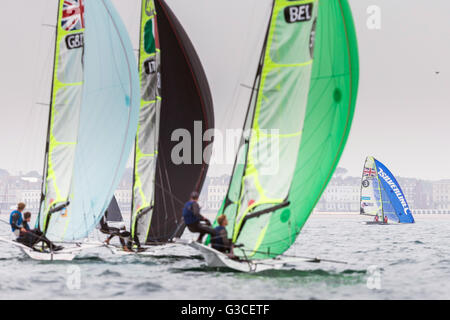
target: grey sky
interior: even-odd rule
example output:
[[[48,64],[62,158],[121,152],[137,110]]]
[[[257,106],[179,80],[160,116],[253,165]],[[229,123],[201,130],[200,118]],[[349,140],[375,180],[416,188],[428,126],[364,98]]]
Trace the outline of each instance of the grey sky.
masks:
[[[435,0],[431,3],[417,0],[350,0],[358,33],[361,71],[359,97],[351,134],[340,164],[350,170],[350,174],[359,175],[366,155],[373,155],[383,162],[397,175],[433,179],[450,178],[450,174],[442,169],[450,157],[449,138],[450,63],[448,57],[450,50],[450,2],[443,0]],[[52,29],[41,24],[55,24],[56,0],[1,0],[0,5],[1,48],[0,55],[0,95],[2,99],[0,118],[0,167],[15,172],[20,171],[41,170],[43,159],[43,148],[48,108],[33,102],[47,102],[53,49]],[[249,93],[239,85],[252,83],[260,44],[264,32],[270,0],[167,0],[190,35],[205,68],[211,87],[215,104],[217,128],[221,129],[241,127]],[[124,21],[137,48],[139,20],[139,0],[113,0]],[[378,5],[382,11],[381,30],[369,30],[366,25],[367,9],[371,5]],[[215,175],[227,171],[230,166],[213,166],[210,174]]]

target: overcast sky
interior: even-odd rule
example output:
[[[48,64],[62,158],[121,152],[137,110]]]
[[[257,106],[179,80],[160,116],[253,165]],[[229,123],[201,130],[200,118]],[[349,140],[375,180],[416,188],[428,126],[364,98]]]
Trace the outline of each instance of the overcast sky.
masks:
[[[360,87],[356,112],[347,146],[339,165],[348,169],[350,174],[359,176],[366,155],[373,155],[388,166],[395,175],[430,179],[450,178],[450,172],[442,169],[450,158],[450,107],[450,18],[450,1],[434,0],[432,5],[424,0],[350,0],[358,34],[360,61]],[[1,48],[0,55],[0,95],[2,102],[0,117],[0,167],[12,172],[42,170],[44,146],[48,107],[35,102],[48,102],[50,74],[53,50],[52,29],[44,24],[54,24],[57,0],[1,0],[0,5]],[[167,0],[189,34],[203,63],[212,91],[215,106],[216,126],[220,129],[241,127],[249,93],[240,84],[250,84],[254,78],[256,59],[267,20],[270,0]],[[140,0],[113,0],[125,23],[137,48]],[[377,5],[381,10],[381,30],[370,30],[367,26],[367,7]],[[216,175],[229,171],[229,166],[213,166],[209,174]]]

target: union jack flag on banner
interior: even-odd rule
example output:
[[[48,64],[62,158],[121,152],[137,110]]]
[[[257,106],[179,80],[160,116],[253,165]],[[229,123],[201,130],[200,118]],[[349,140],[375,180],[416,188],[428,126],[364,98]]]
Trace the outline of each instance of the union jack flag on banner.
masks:
[[[376,170],[375,170],[371,168],[364,168],[364,171],[363,172],[364,176],[372,176],[370,177],[376,176]]]
[[[84,14],[84,0],[64,0],[63,5],[63,9],[61,22],[61,26],[64,30],[69,31],[74,31],[83,29],[85,27]]]

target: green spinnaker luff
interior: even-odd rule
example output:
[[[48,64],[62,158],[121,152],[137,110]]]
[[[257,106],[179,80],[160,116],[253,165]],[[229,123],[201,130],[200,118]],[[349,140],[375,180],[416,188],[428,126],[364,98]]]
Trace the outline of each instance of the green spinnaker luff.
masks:
[[[160,75],[161,59],[158,30],[157,25],[157,15],[153,0],[142,1],[141,24],[139,59],[139,69],[141,85],[141,99],[140,116],[135,147],[134,181],[133,190],[133,202],[131,224],[132,239],[138,239],[141,244],[145,243],[148,237],[154,205],[155,191],[155,180],[158,149],[159,127],[161,103],[161,79]]]
[[[251,130],[244,134],[236,161],[228,192],[219,214],[227,215],[229,222],[227,230],[235,243],[243,246],[234,250],[236,255],[254,259],[266,259],[282,254],[293,244],[328,183],[338,163],[349,133],[356,103],[359,70],[356,35],[350,8],[346,0],[321,0],[299,1],[275,0],[259,70],[255,82],[255,91],[250,105],[245,127]]]

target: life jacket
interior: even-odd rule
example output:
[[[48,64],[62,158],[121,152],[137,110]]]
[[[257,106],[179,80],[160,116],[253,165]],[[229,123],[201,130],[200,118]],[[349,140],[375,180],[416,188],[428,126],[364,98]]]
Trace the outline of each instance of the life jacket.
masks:
[[[12,212],[11,211],[10,218],[10,223],[12,231],[13,232],[15,232],[17,228],[13,227],[13,217],[16,213],[19,214],[19,218],[16,223],[16,226],[21,227],[22,227],[23,223],[23,218],[21,212],[17,210],[16,210]]]
[[[225,227],[221,226],[219,226],[214,229],[215,231],[215,236],[213,237],[211,237],[211,247],[219,251],[225,251],[226,248],[224,246],[223,240],[220,234],[222,230],[225,230]]]
[[[194,202],[195,201],[188,201],[185,205],[183,209],[183,218],[186,225],[189,225],[197,222],[201,220],[200,219],[194,215],[193,209],[192,206]]]

